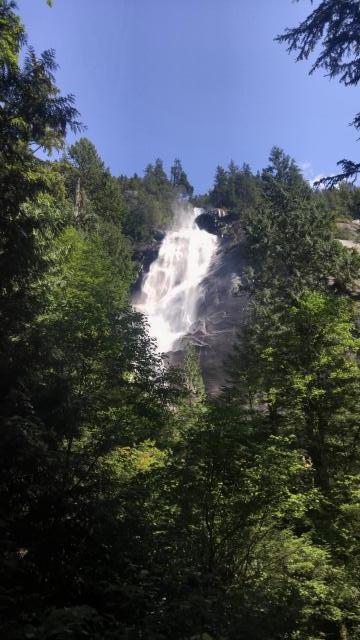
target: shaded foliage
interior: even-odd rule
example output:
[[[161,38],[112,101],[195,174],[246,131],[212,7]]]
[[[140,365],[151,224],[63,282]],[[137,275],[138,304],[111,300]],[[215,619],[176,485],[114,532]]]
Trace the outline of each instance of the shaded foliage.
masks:
[[[207,398],[195,350],[189,347],[182,373],[169,369],[155,351],[143,318],[131,306],[130,293],[135,274],[130,247],[146,242],[172,221],[171,202],[193,193],[179,161],[175,161],[169,181],[160,159],[146,168],[144,177],[113,177],[89,140],[83,138],[69,148],[60,162],[41,161],[34,156],[33,142],[45,149],[62,146],[65,129],[78,126],[71,98],[61,98],[54,84],[52,53],[36,59],[31,51],[23,68],[18,64],[24,33],[13,2],[0,2],[1,58],[4,93],[1,134],[1,257],[0,552],[0,595],[1,629],[5,638],[139,640],[197,640],[338,640],[360,637],[359,530],[359,335],[349,291],[358,277],[359,260],[334,239],[336,219],[357,213],[358,191],[352,187],[314,193],[295,164],[281,149],[273,148],[265,171],[254,176],[247,165],[217,169],[214,187],[206,199],[212,206],[227,209],[235,243],[240,236],[253,262],[247,275],[252,296],[249,320],[229,365],[229,385],[218,399]],[[17,115],[12,125],[8,116],[12,108]]]

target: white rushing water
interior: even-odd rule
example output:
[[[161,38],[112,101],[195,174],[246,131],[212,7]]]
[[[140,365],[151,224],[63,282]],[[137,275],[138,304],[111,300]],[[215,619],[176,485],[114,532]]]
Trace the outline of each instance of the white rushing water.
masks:
[[[155,338],[160,352],[167,352],[172,350],[179,339],[186,334],[196,319],[197,304],[201,294],[201,283],[206,275],[217,246],[217,240],[216,236],[199,229],[195,221],[201,210],[184,203],[184,205],[177,205],[174,222],[171,228],[167,233],[161,245],[157,259],[151,265],[148,273],[144,279],[140,295],[135,307],[146,316],[149,324],[150,335]]]

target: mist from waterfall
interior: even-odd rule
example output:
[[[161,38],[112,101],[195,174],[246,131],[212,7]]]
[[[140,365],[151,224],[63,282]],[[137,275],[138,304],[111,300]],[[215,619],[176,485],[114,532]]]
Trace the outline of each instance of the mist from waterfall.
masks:
[[[175,217],[172,226],[168,231],[161,245],[157,259],[151,265],[148,273],[144,278],[140,295],[136,303],[136,308],[144,314],[148,321],[150,335],[156,339],[159,352],[166,352],[174,350],[179,339],[185,335],[196,320],[197,305],[201,294],[201,283],[208,271],[217,247],[217,237],[204,230],[200,230],[195,221],[201,210],[193,207],[187,203],[180,203],[175,206]]]

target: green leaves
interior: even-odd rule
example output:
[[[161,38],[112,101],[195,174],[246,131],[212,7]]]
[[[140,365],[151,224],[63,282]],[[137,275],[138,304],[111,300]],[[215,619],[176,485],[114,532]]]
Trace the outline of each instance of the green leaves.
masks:
[[[193,191],[179,161],[174,162],[169,180],[159,159],[147,167],[144,178],[114,178],[89,140],[79,139],[60,162],[41,162],[33,156],[33,144],[49,151],[62,145],[66,129],[79,127],[71,96],[61,98],[52,78],[56,67],[51,51],[38,58],[30,49],[22,67],[18,63],[24,34],[12,3],[0,3],[0,72],[3,78],[0,125],[1,183],[0,263],[3,286],[0,311],[3,358],[1,364],[0,484],[1,604],[8,637],[121,639],[290,640],[356,637],[359,614],[359,413],[360,407],[359,340],[349,300],[340,295],[356,277],[358,265],[333,239],[333,208],[312,193],[294,162],[278,148],[272,150],[269,165],[260,176],[231,162],[226,171],[219,166],[209,199],[214,206],[228,207],[232,241],[245,238],[253,263],[244,277],[254,296],[248,322],[233,360],[233,385],[219,399],[207,399],[195,352],[189,348],[182,376],[166,368],[154,351],[141,317],[129,304],[135,269],[123,228],[140,251],[172,220],[171,204],[176,194],[185,197]]]

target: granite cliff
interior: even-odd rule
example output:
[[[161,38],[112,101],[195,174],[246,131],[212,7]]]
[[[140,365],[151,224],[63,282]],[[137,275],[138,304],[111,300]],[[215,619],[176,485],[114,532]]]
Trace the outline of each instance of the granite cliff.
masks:
[[[216,247],[212,255],[205,275],[198,284],[196,291],[196,303],[191,322],[185,325],[187,331],[175,339],[168,353],[170,364],[182,365],[187,344],[193,345],[199,354],[199,361],[208,392],[215,395],[226,382],[226,362],[245,320],[249,299],[249,294],[246,284],[246,269],[249,264],[244,240],[238,239],[235,243],[231,233],[231,219],[223,209],[196,210],[195,222],[190,233],[196,234],[196,229],[204,230],[203,241],[207,244],[206,234],[216,235],[217,239]],[[186,298],[180,292],[181,285],[186,288],[185,278],[186,266],[182,264],[174,278],[175,285],[179,287],[179,294],[169,291],[169,286],[163,296],[157,291],[160,306],[171,295],[171,305],[182,307]],[[140,290],[149,289],[149,277],[154,278],[154,273],[150,276],[145,269]],[[175,238],[173,246],[169,245],[168,251],[179,252],[179,238]],[[185,261],[191,259],[182,248],[181,260]],[[149,303],[145,296],[141,310],[145,312]],[[164,343],[163,334],[159,332],[158,343]],[[160,279],[162,283],[169,274],[163,273]],[[160,260],[152,250],[153,260]],[[158,269],[158,265],[154,263],[150,270]],[[180,314],[187,311],[179,308],[176,312]],[[147,286],[143,287],[147,277]],[[201,245],[198,249],[201,254]],[[163,255],[160,259],[165,260]]]

